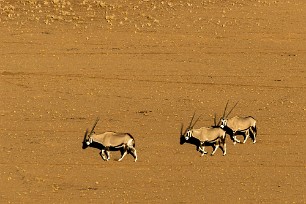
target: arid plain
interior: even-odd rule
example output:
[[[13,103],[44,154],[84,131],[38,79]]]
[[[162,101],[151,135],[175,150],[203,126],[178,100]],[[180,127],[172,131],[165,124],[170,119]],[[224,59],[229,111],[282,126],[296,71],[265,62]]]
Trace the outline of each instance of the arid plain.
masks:
[[[305,173],[306,73],[306,35],[306,2],[302,0],[279,1],[275,0],[190,0],[186,1],[152,0],[126,1],[52,0],[30,0],[18,1],[0,0],[0,89],[1,93],[0,120],[0,203],[9,203],[173,203],[306,203]],[[186,127],[194,111],[202,116],[195,127],[212,126],[214,114],[221,116],[227,100],[231,106],[240,101],[230,116],[253,116],[257,119],[258,135],[256,145],[249,140],[244,144],[235,145],[227,138],[227,156],[218,150],[214,156],[206,155],[202,157],[192,144],[179,145],[181,122]],[[103,162],[97,149],[82,149],[82,141],[85,130],[92,127],[96,117],[101,117],[95,132],[111,130],[130,133],[135,137],[139,160],[135,163],[129,154],[119,163],[120,152],[111,152],[111,161]]]

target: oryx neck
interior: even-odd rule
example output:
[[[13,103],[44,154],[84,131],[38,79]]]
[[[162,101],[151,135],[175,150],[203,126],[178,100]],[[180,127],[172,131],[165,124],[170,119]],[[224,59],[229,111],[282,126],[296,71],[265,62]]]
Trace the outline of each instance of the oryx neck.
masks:
[[[192,137],[198,138],[201,131],[200,129],[192,129],[191,131],[190,129]]]

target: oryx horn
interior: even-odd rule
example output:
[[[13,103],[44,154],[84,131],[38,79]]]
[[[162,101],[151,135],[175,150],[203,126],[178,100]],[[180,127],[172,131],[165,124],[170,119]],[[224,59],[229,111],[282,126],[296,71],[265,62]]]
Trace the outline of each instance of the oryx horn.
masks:
[[[99,117],[97,117],[97,118],[90,133],[91,135],[93,133],[96,126],[99,120]]]
[[[228,106],[229,100],[228,100],[225,107],[222,117],[223,118],[224,118],[226,111],[226,110]]]
[[[229,112],[226,116],[227,118],[233,110],[237,105],[239,101],[237,101],[237,102]]]
[[[217,126],[220,126],[221,120],[223,118],[224,118],[226,111],[228,106],[229,100],[228,100],[225,107],[223,114],[218,123]]]
[[[193,122],[195,114],[195,111],[194,113],[189,124],[188,129],[192,129],[198,121],[199,120],[201,115],[198,117],[194,123]],[[193,124],[192,125],[192,123],[193,123]]]
[[[183,123],[181,123],[180,135],[183,135]]]
[[[84,136],[83,142],[84,141],[85,143],[88,133],[88,129],[86,129]]]
[[[200,119],[201,115],[200,115],[193,124],[190,128],[192,129],[198,121]]]
[[[192,124],[195,114],[195,112],[194,112],[190,122],[188,126],[188,128],[190,128]]]

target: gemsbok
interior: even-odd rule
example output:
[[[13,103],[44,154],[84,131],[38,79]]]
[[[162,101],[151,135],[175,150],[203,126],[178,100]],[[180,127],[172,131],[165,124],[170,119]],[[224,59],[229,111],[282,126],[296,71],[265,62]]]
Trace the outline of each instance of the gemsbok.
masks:
[[[106,161],[110,160],[110,151],[116,151],[120,150],[121,154],[121,158],[117,161],[121,161],[127,153],[130,153],[134,158],[135,163],[137,160],[137,155],[135,147],[135,141],[131,134],[127,133],[119,133],[111,131],[106,132],[99,134],[95,134],[94,130],[99,120],[99,118],[97,118],[89,134],[88,133],[88,129],[86,130],[83,141],[83,145],[82,148],[85,149],[88,147],[91,147],[96,148],[101,150],[100,154],[103,160]]]
[[[225,115],[228,104],[228,102],[227,102],[223,115],[220,120],[219,125],[221,123],[220,127],[226,131],[231,137],[234,142],[235,145],[237,143],[235,142],[242,143],[236,137],[236,136],[241,134],[245,137],[243,143],[247,143],[246,142],[249,136],[253,141],[253,143],[256,143],[257,129],[256,124],[256,120],[251,116],[243,117],[235,116],[229,119],[228,118],[228,117],[238,103],[238,101],[233,107],[225,117]]]
[[[199,119],[200,117],[193,123],[194,116],[195,114],[194,113],[187,129],[186,129],[183,134],[183,123],[181,126],[181,135],[180,144],[185,144],[183,143],[188,142],[197,145],[197,150],[201,152],[201,156],[203,156],[208,153],[205,150],[205,146],[209,146],[207,145],[213,146],[213,151],[210,155],[214,155],[216,151],[219,147],[221,148],[223,152],[223,156],[227,155],[226,154],[226,145],[225,141],[226,137],[226,133],[222,128],[218,127],[202,127],[198,129],[193,128],[196,123]],[[188,141],[193,140],[192,143]]]

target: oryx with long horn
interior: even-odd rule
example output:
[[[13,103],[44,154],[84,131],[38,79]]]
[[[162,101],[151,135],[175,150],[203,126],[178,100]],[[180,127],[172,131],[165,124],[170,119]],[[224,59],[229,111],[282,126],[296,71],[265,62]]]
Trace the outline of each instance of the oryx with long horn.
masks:
[[[239,134],[243,134],[244,138],[243,144],[244,142],[245,144],[249,136],[253,141],[253,143],[256,143],[256,137],[257,133],[256,120],[251,116],[243,117],[235,116],[229,119],[228,118],[228,117],[238,103],[238,102],[234,105],[232,109],[226,114],[226,110],[228,105],[228,101],[227,103],[224,110],[223,115],[220,120],[218,125],[226,131],[231,137],[234,142],[235,145],[237,143],[235,142],[242,143],[235,137]]]
[[[197,145],[198,149],[202,154],[200,155],[202,156],[207,153],[205,150],[205,146],[209,145],[213,147],[213,151],[210,155],[214,155],[216,151],[219,147],[223,150],[223,155],[226,155],[226,145],[225,141],[226,137],[226,133],[222,128],[218,127],[202,127],[198,129],[193,128],[200,117],[193,123],[193,120],[195,115],[194,113],[187,129],[186,129],[183,134],[183,124],[181,127],[181,145],[182,143],[183,145],[184,141],[194,140],[194,142],[189,142]]]
[[[102,158],[104,161],[108,161],[110,158],[110,151],[115,151],[120,150],[121,154],[121,158],[117,161],[121,161],[127,153],[130,153],[134,158],[135,163],[137,160],[137,155],[135,147],[135,141],[131,134],[127,133],[119,133],[111,131],[106,132],[99,134],[95,134],[94,130],[99,120],[99,118],[97,118],[90,132],[88,134],[88,129],[86,130],[83,141],[83,149],[87,149],[85,148],[90,147],[96,148],[101,150],[100,154]]]

